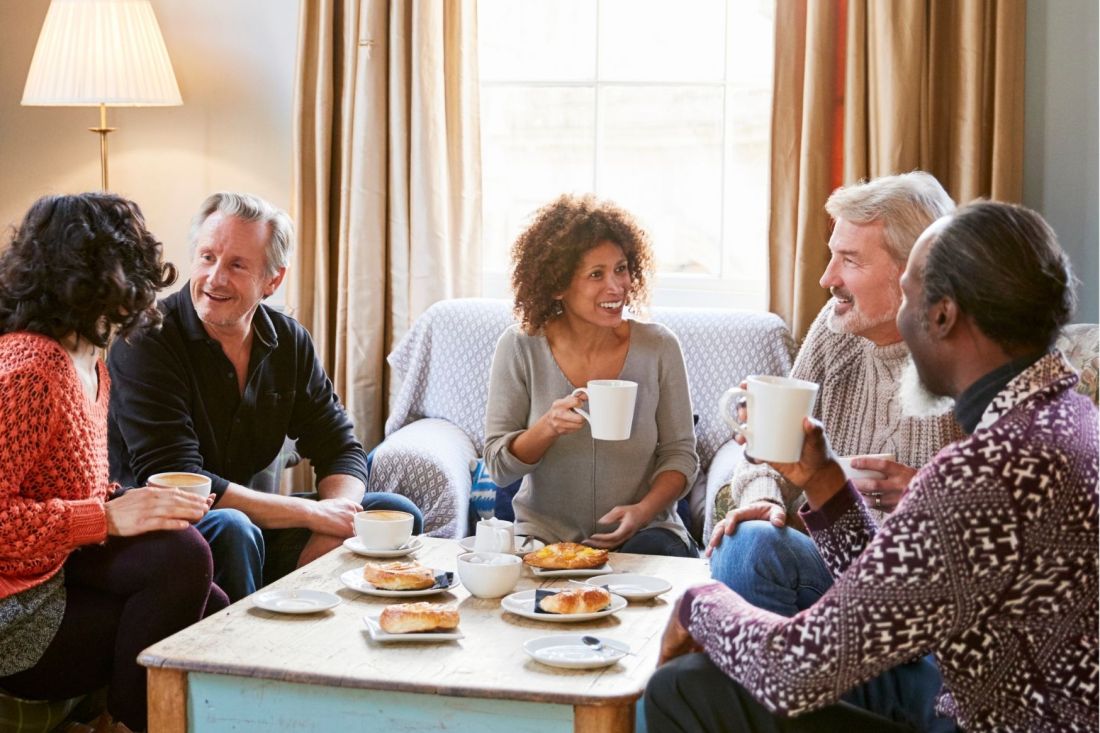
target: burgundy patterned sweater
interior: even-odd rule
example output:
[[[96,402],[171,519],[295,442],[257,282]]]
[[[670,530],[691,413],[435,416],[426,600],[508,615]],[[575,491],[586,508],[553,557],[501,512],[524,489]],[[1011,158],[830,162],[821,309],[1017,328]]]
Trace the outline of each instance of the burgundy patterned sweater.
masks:
[[[966,731],[1096,731],[1098,726],[1098,440],[1096,407],[1072,388],[1078,379],[1058,352],[1049,353],[1016,377],[990,402],[975,433],[944,448],[918,473],[898,509],[878,529],[850,484],[816,512],[805,512],[806,522],[837,583],[812,607],[789,619],[755,608],[720,583],[689,590],[680,617],[713,661],[772,711],[789,716],[833,703],[848,689],[914,657],[934,652],[959,723]]]

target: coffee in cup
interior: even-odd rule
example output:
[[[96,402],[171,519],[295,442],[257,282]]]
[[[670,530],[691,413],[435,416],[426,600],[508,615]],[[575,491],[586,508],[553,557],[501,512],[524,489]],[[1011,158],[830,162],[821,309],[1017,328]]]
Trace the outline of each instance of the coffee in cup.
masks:
[[[793,378],[767,375],[746,377],[746,390],[739,387],[727,390],[719,401],[719,414],[735,432],[746,439],[745,454],[753,459],[772,462],[797,462],[800,458],[804,438],[803,419],[811,415],[818,389],[817,383]],[[737,417],[729,413],[730,402],[734,401],[735,409],[743,399],[748,413],[747,422],[742,424]]]
[[[414,520],[413,515],[406,512],[393,510],[370,510],[356,513],[354,520],[355,532],[361,543],[365,548],[373,550],[394,550],[403,547],[411,538]]]
[[[574,389],[573,396],[584,392],[588,399],[588,411],[577,408],[573,409],[590,423],[593,438],[603,440],[627,440],[630,436],[638,385],[633,381],[613,379],[615,380],[593,380],[588,382],[586,387]]]
[[[188,472],[163,472],[151,476],[147,481],[147,485],[162,488],[175,488],[205,498],[211,493],[211,479],[205,475]]]

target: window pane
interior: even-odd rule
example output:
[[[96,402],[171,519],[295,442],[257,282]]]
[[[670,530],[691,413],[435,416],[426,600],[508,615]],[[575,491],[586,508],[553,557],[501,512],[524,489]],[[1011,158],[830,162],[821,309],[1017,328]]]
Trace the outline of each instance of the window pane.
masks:
[[[600,0],[599,75],[609,81],[723,81],[725,61],[725,3],[721,0],[692,0],[685,2],[670,2],[666,0]]]
[[[479,61],[481,81],[557,81],[592,80],[595,75],[596,3],[590,0],[478,0]]]
[[[718,87],[607,87],[601,93],[601,144],[598,173],[599,193],[627,208],[643,222],[652,237],[659,271],[720,275],[722,183],[722,89]]]
[[[730,280],[764,282],[767,272],[767,247],[770,117],[771,96],[770,89],[754,89],[740,90],[730,87],[727,91],[726,141],[725,218],[724,270]]]
[[[481,90],[482,169],[483,187],[484,267],[495,272],[509,269],[509,253],[511,244],[527,223],[532,212],[562,193],[591,191],[593,187],[594,131],[594,94],[592,88],[550,87],[523,88],[487,87]]]

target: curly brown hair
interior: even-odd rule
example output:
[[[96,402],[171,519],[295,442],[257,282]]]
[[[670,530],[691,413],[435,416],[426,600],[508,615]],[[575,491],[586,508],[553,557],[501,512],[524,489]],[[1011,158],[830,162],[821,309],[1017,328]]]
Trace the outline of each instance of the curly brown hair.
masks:
[[[607,240],[622,247],[632,282],[623,300],[637,313],[649,303],[648,276],[652,273],[653,259],[649,237],[632,215],[613,203],[598,199],[592,194],[577,196],[565,194],[538,210],[531,225],[513,243],[511,255],[513,270],[511,283],[515,299],[514,312],[526,334],[534,335],[562,311],[554,296],[567,290],[584,254]]]
[[[163,319],[155,300],[158,290],[176,281],[175,266],[162,261],[162,245],[146,228],[140,209],[133,202],[112,194],[88,193],[77,195],[45,196],[31,206],[0,260],[0,333],[31,331],[59,339],[71,332],[100,347],[106,347],[114,324],[120,337],[157,328]]]

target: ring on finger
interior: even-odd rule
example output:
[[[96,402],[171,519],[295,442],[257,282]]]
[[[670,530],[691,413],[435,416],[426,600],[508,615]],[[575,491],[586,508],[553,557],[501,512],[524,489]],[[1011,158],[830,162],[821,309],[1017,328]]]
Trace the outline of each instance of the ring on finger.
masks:
[[[871,492],[870,496],[874,499],[874,508],[879,509],[882,507],[882,492]]]

